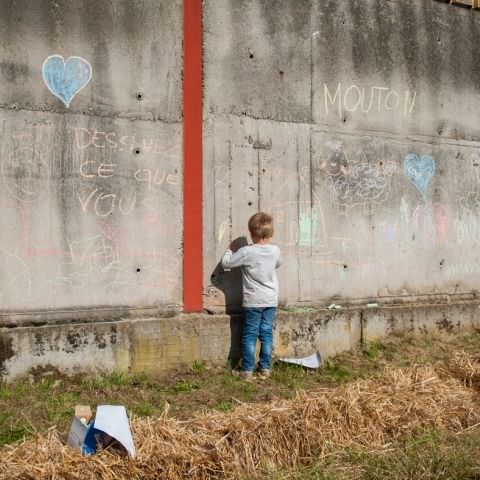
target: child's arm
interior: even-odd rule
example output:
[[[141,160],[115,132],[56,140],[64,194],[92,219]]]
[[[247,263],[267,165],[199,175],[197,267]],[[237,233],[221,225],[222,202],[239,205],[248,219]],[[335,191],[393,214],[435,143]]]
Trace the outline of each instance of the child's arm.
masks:
[[[225,253],[222,259],[221,264],[224,269],[228,269],[238,267],[244,265],[246,259],[247,249],[241,248],[234,253],[229,247]]]

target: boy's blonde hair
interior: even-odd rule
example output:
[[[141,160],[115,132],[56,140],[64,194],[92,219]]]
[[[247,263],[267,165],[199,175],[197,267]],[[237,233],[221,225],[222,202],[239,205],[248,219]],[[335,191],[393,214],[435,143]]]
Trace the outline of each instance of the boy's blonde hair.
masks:
[[[258,212],[251,217],[248,222],[248,227],[253,240],[262,240],[272,238],[274,233],[273,221],[273,217],[269,214],[262,212]]]

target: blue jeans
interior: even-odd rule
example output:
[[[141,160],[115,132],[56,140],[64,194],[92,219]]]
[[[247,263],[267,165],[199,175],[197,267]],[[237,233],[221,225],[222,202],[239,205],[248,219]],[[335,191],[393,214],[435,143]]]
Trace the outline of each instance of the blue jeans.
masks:
[[[243,312],[244,319],[242,341],[242,371],[254,371],[254,361],[257,339],[261,341],[261,346],[259,358],[259,369],[270,369],[273,346],[273,324],[276,311],[276,307],[256,308],[244,307]]]

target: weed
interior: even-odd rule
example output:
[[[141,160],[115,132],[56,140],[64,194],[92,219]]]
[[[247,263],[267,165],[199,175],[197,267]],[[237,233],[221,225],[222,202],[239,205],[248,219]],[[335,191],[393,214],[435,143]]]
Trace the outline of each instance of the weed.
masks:
[[[128,378],[127,383],[132,386],[139,387],[146,387],[151,386],[151,381],[149,377],[146,373],[142,372],[138,372],[133,374]]]
[[[140,404],[134,405],[131,406],[130,409],[134,414],[141,417],[150,416],[152,413],[152,406],[145,402]]]
[[[341,380],[345,380],[350,379],[354,376],[352,372],[345,367],[340,366],[335,360],[331,359],[327,359],[324,364],[324,369],[327,374],[337,379]]]
[[[51,390],[55,382],[54,378],[50,376],[48,376],[41,378],[41,380],[36,385],[39,391],[43,392],[47,392]]]
[[[378,341],[371,341],[366,344],[363,349],[363,354],[370,359],[373,360],[377,359],[379,355],[383,353],[387,348],[384,344]]]
[[[205,372],[206,368],[205,364],[202,362],[194,361],[192,364],[191,369],[193,373],[198,374]]]
[[[10,427],[5,430],[0,431],[0,446],[17,442],[29,437],[33,434],[26,426],[18,426],[16,427]]]
[[[226,412],[230,411],[234,409],[234,405],[231,401],[227,401],[223,400],[217,404],[216,409],[221,411]]]
[[[199,388],[196,382],[190,382],[184,379],[182,379],[174,385],[171,389],[174,393],[186,392],[190,392]]]
[[[307,370],[303,367],[298,365],[290,364],[282,362],[277,362],[272,372],[272,379],[277,382],[287,387],[293,393],[302,388],[307,381],[308,374]]]
[[[237,384],[238,382],[238,378],[234,376],[235,375],[229,373],[229,374],[220,375],[218,378],[218,382],[223,386],[226,387],[230,387]]]
[[[8,388],[7,385],[3,384],[0,384],[0,400],[8,400],[10,396],[10,393]]]

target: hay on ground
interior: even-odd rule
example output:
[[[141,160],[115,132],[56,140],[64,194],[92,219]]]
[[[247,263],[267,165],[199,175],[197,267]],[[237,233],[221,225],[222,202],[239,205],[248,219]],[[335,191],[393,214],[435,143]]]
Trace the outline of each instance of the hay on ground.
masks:
[[[171,417],[132,419],[132,428],[138,455],[134,461],[105,451],[91,457],[84,457],[60,441],[59,434],[53,431],[26,442],[5,447],[0,452],[0,479],[159,479],[197,479],[254,477],[274,468],[292,468],[346,446],[365,446],[369,448],[380,448],[403,436],[410,435],[423,428],[435,428],[458,432],[480,423],[478,396],[473,387],[479,385],[480,359],[459,353],[451,361],[439,366],[419,366],[403,369],[389,369],[379,378],[359,381],[332,389],[322,389],[314,392],[298,394],[295,399],[272,402],[267,404],[246,404],[229,413],[211,412],[184,422]]]

